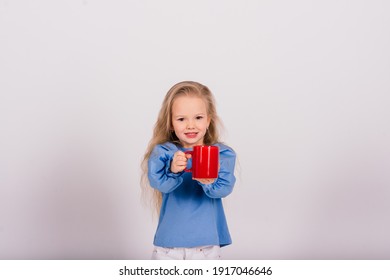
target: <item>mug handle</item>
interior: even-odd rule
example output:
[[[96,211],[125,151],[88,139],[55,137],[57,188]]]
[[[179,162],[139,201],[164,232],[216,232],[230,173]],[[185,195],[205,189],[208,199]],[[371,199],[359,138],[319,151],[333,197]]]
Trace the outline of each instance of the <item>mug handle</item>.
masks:
[[[192,167],[189,169],[185,168],[184,172],[192,172]],[[192,157],[193,151],[186,151],[183,153],[187,154],[191,154]]]

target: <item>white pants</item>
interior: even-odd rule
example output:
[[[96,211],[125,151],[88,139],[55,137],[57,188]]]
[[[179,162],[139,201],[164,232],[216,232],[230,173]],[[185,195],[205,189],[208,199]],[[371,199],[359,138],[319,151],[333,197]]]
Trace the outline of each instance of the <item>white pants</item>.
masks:
[[[220,246],[205,246],[189,248],[168,248],[155,246],[152,256],[152,260],[217,260],[221,259],[221,250]]]

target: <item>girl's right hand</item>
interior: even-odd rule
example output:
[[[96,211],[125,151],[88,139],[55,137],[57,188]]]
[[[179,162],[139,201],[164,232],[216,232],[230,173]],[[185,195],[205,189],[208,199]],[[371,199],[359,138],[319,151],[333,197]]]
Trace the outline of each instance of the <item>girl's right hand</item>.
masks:
[[[185,169],[187,165],[187,160],[192,156],[189,154],[185,154],[185,153],[181,151],[177,151],[174,155],[172,160],[170,169],[172,173],[177,173],[181,172]]]

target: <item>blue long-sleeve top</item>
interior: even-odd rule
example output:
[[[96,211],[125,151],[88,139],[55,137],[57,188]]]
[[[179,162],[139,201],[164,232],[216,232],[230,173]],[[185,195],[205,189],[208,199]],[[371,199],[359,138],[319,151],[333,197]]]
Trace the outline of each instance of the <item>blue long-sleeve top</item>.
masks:
[[[204,184],[192,179],[192,174],[187,172],[171,173],[170,166],[174,153],[179,150],[184,151],[188,150],[169,142],[156,146],[153,150],[148,162],[148,176],[150,185],[158,190],[162,193],[162,202],[158,224],[154,239],[154,245],[164,247],[185,247],[187,248],[199,246],[215,245],[224,246],[232,243],[222,203],[222,199],[231,193],[235,182],[234,169],[236,156],[234,151],[229,147],[220,143],[215,144],[219,149],[220,168],[217,179],[211,184]]]

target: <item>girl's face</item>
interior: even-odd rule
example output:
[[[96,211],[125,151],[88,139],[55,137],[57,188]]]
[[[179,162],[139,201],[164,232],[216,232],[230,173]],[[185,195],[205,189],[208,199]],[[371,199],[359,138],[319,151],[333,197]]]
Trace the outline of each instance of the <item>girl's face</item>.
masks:
[[[210,121],[209,117],[207,113],[207,108],[205,103],[202,98],[191,96],[180,96],[173,102],[172,107],[172,125],[175,133],[184,148],[190,148],[196,145],[204,145],[203,140],[208,128]]]

